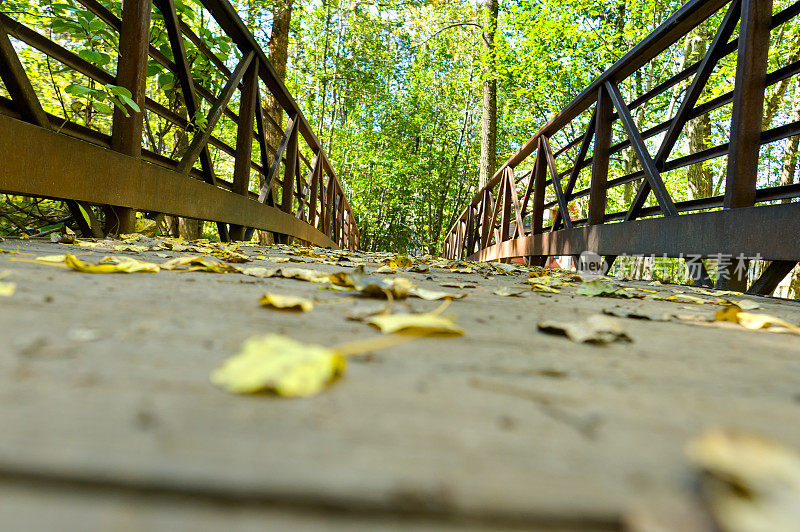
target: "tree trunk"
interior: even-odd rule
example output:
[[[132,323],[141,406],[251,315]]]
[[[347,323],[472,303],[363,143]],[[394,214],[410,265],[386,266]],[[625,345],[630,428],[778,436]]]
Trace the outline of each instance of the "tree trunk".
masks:
[[[269,47],[269,58],[276,72],[281,80],[285,80],[288,51],[288,43],[292,12],[293,0],[275,0],[272,7],[273,23]],[[283,127],[283,112],[279,103],[268,92],[263,96],[264,106],[263,112],[272,118],[275,122]],[[274,147],[278,146],[283,135],[265,120],[267,142]],[[274,244],[274,236],[272,232],[258,230],[257,235],[260,244]],[[274,182],[271,190],[273,202],[276,198],[281,187],[277,182]]]
[[[798,149],[800,146],[800,136],[795,135],[788,139],[787,147],[781,169],[780,180],[780,185],[789,185],[794,183],[800,160]],[[795,122],[800,121],[800,81],[798,81],[794,91],[792,102],[792,108],[790,116],[790,122]],[[783,200],[783,202],[787,202],[791,200]]]
[[[497,87],[495,67],[495,35],[499,8],[498,0],[481,0],[481,5],[483,32],[483,64],[481,142],[479,188],[483,187],[492,177],[496,168],[497,103]]]
[[[688,195],[689,199],[704,198],[712,195],[713,181],[713,172],[710,167],[701,162],[690,166],[687,172]],[[689,153],[694,153],[704,150],[709,146],[707,141],[711,131],[709,114],[688,121],[686,127],[689,144]],[[711,28],[707,22],[700,25],[690,36],[687,41],[686,50],[687,62],[691,64],[702,60],[706,53],[708,44],[712,37]]]

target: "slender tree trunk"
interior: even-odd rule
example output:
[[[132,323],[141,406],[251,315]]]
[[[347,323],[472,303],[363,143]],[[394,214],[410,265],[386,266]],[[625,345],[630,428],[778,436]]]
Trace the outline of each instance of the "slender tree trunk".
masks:
[[[780,180],[780,185],[789,185],[794,183],[800,161],[800,155],[797,150],[800,146],[800,136],[789,137],[786,151],[781,169]],[[790,122],[795,122],[800,121],[800,80],[795,87],[792,103],[792,107],[790,117]],[[785,203],[790,200],[784,200]]]
[[[771,95],[765,100],[764,112],[762,122],[762,129],[767,130],[770,126],[787,92],[790,88],[793,78],[787,78],[778,83]],[[800,31],[797,31],[790,42],[790,48],[794,50],[786,60],[787,65],[793,63],[800,59]],[[794,95],[793,100],[795,103],[798,97]]]
[[[690,166],[687,172],[688,196],[692,199],[707,197],[712,195],[713,181],[713,172],[710,166],[701,162]],[[711,131],[709,114],[706,114],[687,122],[686,131],[689,142],[689,153],[695,153],[708,148],[708,139]],[[697,27],[687,41],[686,53],[688,62],[691,64],[701,60],[707,52],[708,44],[712,37],[712,31],[710,26],[707,22]]]
[[[325,37],[322,60],[322,84],[320,92],[321,98],[321,105],[318,117],[317,131],[321,133],[324,123],[325,109],[327,98],[327,88],[328,84],[327,71],[327,65],[330,42],[328,29],[330,24],[330,12],[331,14],[330,0],[323,0],[322,4],[325,8],[324,31]]]
[[[269,50],[269,58],[276,72],[281,80],[285,79],[288,51],[288,43],[292,12],[293,0],[275,0],[272,6],[273,24]],[[275,122],[283,127],[283,112],[279,103],[268,93],[263,96],[264,104],[263,113],[272,118]],[[265,121],[267,142],[274,147],[278,146],[283,135],[268,123],[270,121]],[[274,236],[272,232],[266,231],[257,231],[258,239],[261,244],[274,244]],[[278,183],[274,182],[272,188],[272,195],[273,201],[277,197],[280,187]]]
[[[495,36],[499,9],[498,0],[481,0],[481,5],[483,32],[483,68],[482,99],[481,142],[479,188],[483,187],[492,177],[496,168],[497,105],[497,88],[495,62]]]

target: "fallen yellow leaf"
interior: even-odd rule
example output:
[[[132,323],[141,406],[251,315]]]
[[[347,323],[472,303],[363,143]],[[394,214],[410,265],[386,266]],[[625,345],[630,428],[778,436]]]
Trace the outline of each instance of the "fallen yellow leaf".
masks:
[[[294,279],[316,283],[321,283],[329,281],[329,274],[318,270],[314,270],[299,268],[281,268],[276,275],[283,278]]]
[[[300,297],[270,293],[266,293],[258,300],[262,305],[273,308],[283,310],[291,310],[295,311],[308,312],[313,309],[313,304],[310,300]]]
[[[382,263],[390,268],[405,267],[409,267],[413,265],[413,260],[405,255],[397,255],[390,259],[385,259]]]
[[[242,269],[241,273],[250,276],[260,278],[267,278],[275,276],[279,270],[273,268],[257,267],[248,267]]]
[[[178,257],[170,260],[162,264],[161,268],[167,270],[175,270],[187,266],[187,271],[199,271],[222,274],[225,273],[242,273],[242,269],[238,267],[220,261],[209,257],[201,256],[191,256],[187,257]]]
[[[554,293],[556,294],[561,293],[557,290],[546,285],[534,283],[531,282],[531,289],[539,292]]]
[[[253,337],[244,342],[239,353],[227,359],[221,367],[211,373],[211,382],[232,392],[244,394],[271,391],[279,395],[289,397],[308,397],[317,394],[344,372],[346,364],[344,357],[332,349],[317,345],[305,344],[284,336],[274,334],[261,337]]]
[[[715,315],[715,321],[728,321],[736,323],[746,328],[754,330],[758,329],[775,327],[786,329],[796,334],[800,334],[800,327],[779,318],[765,314],[745,312],[739,307],[734,305],[719,310]]]
[[[459,328],[448,318],[432,313],[425,313],[421,314],[410,314],[380,315],[374,316],[366,320],[366,322],[376,327],[386,334],[398,332],[420,336],[449,335],[463,335],[463,330]]]
[[[458,299],[466,297],[466,293],[457,294],[441,291],[428,290],[423,288],[413,287],[408,291],[408,295],[430,301],[448,299]]]
[[[75,238],[74,245],[82,247],[92,248],[107,247],[107,245],[100,242],[87,241],[76,239]]]
[[[107,257],[101,260],[100,264],[88,264],[68,253],[65,256],[65,264],[75,270],[80,272],[89,273],[123,273],[146,272],[158,272],[160,269],[157,264],[139,261],[128,257]]]

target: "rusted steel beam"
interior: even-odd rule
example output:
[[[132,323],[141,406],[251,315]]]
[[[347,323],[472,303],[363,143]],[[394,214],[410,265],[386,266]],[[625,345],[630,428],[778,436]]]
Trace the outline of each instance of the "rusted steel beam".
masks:
[[[3,170],[0,189],[6,193],[55,198],[70,198],[94,204],[109,204],[191,218],[235,224],[287,234],[323,247],[338,247],[332,240],[292,215],[168,169],[14,119],[0,115],[0,138],[4,139],[4,149],[0,151],[0,166]],[[47,146],[47,157],[42,157],[42,146]]]
[[[780,227],[783,234],[798,234],[800,230],[800,203],[789,203],[639,220],[626,223],[593,225],[518,238],[486,248],[471,256],[471,260],[492,260],[517,257],[574,255],[589,250],[601,255],[649,255],[675,257],[694,255],[711,258],[721,253],[734,258],[740,256],[770,260],[796,260],[800,255],[800,240],[792,238],[775,238],[775,227]]]

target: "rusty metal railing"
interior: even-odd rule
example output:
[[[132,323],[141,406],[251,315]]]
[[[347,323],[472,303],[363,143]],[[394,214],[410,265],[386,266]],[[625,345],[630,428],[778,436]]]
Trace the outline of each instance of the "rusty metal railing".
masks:
[[[326,247],[358,248],[359,230],[344,191],[317,137],[260,46],[227,0],[72,0],[41,7],[42,13],[26,14],[4,9],[10,3],[0,3],[0,72],[7,98],[0,93],[0,192],[64,199],[75,213],[82,203],[106,206],[106,232],[131,232],[136,210],[216,222],[221,240],[249,238],[255,228],[274,232],[279,242],[292,238]],[[85,232],[97,234],[100,229],[78,214]],[[31,71],[33,65],[46,65],[46,70]],[[274,112],[264,112],[267,98]],[[220,127],[226,121],[236,127]]]
[[[587,250],[604,256],[609,266],[619,254],[711,257],[723,254],[734,258],[725,275],[719,275],[718,285],[743,290],[746,282],[736,261],[756,257],[773,261],[749,289],[755,293],[770,294],[800,258],[800,204],[789,201],[800,196],[800,183],[771,186],[758,180],[760,147],[800,134],[800,121],[786,121],[780,126],[762,128],[765,90],[800,73],[798,56],[773,58],[774,70],[768,71],[771,32],[798,22],[800,1],[774,13],[772,0],[691,0],[599,77],[515,153],[472,200],[445,237],[444,252],[447,257],[492,260],[520,257],[539,264],[548,256],[575,256]],[[710,18],[717,30],[703,58],[627,102],[620,88],[632,80],[633,74]],[[723,192],[676,202],[662,178],[666,173],[727,155]],[[729,142],[669,159],[687,123],[712,112],[729,112]],[[688,84],[676,112],[663,121],[651,120],[646,129],[640,130],[643,107],[674,91],[683,81]],[[697,104],[715,67],[735,52],[736,63],[733,89]],[[639,167],[624,175],[609,176],[610,158],[626,150],[633,150]],[[636,192],[624,211],[608,212],[608,196],[628,184],[636,184]],[[696,282],[708,285],[710,276],[701,262],[692,274]],[[566,126],[585,124],[589,123],[581,137],[568,139]],[[570,216],[571,208],[589,198],[585,216]],[[534,153],[530,171],[519,169]],[[546,225],[546,210],[556,211]],[[656,202],[647,206],[651,191]],[[577,187],[581,180],[589,186]]]

